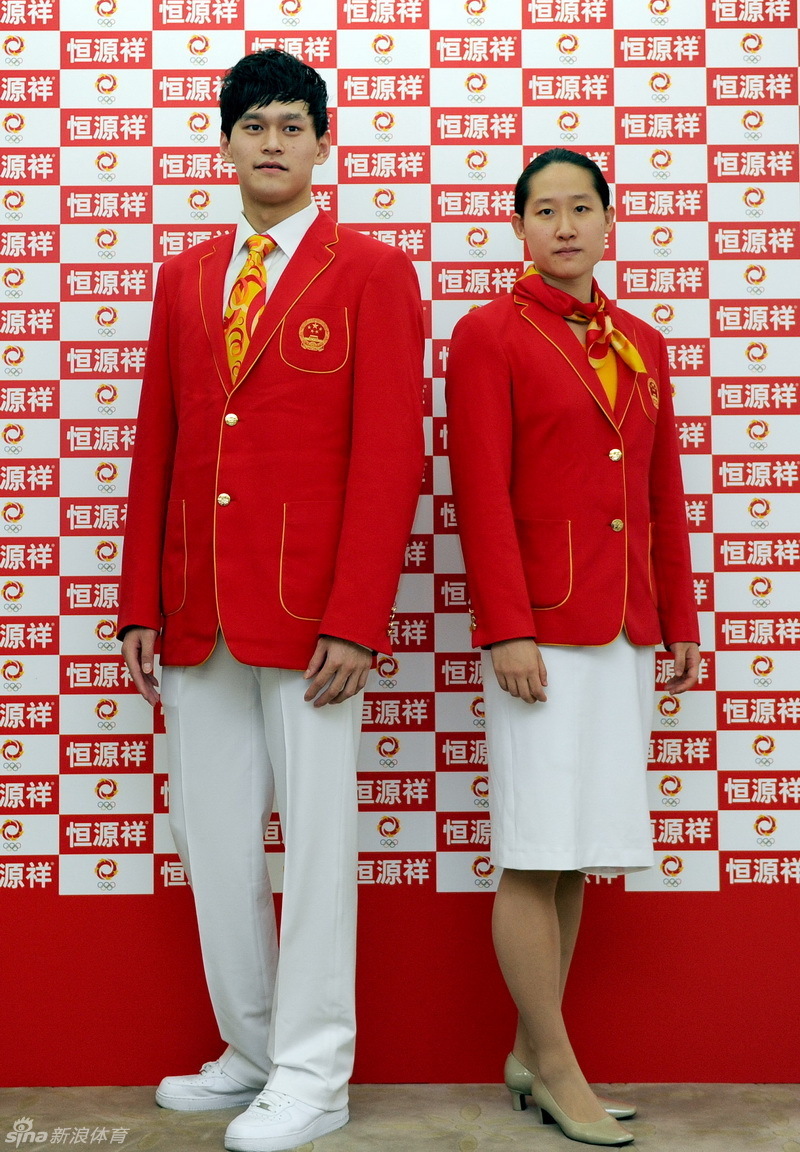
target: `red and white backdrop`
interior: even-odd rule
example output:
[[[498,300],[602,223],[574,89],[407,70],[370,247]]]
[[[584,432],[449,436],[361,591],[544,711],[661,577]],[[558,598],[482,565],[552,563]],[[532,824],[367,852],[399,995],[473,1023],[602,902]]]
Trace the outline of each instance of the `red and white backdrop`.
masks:
[[[796,1058],[775,1023],[795,1000],[787,924],[800,882],[800,473],[797,0],[152,0],[0,0],[3,120],[0,323],[0,721],[0,891],[6,926],[8,976],[19,1014],[10,1083],[156,1080],[169,1053],[192,1068],[214,1037],[200,976],[185,877],[170,838],[162,723],[133,692],[113,637],[129,466],[155,274],[161,260],[228,227],[240,208],[231,168],[217,155],[219,75],[245,52],[278,45],[316,66],[329,82],[335,147],[314,194],[341,221],[405,250],[417,266],[428,318],[426,421],[430,459],[399,599],[394,657],[380,657],[366,693],[360,765],[362,932],[361,1079],[494,1079],[512,1017],[489,950],[488,912],[497,875],[492,866],[479,660],[469,649],[467,601],[447,473],[443,375],[453,323],[468,309],[508,291],[525,264],[509,222],[515,178],[536,151],[563,144],[596,158],[613,185],[618,221],[600,277],[608,292],[662,331],[670,349],[705,657],[700,689],[681,700],[664,693],[670,659],[658,655],[649,780],[657,867],[630,879],[592,885],[572,1000],[576,1034],[591,1075],[608,1079],[794,1079]],[[63,1029],[74,1036],[67,1068],[42,1043]],[[265,844],[279,889],[282,844],[276,817]],[[392,486],[391,440],[376,485]],[[392,358],[392,301],[386,300],[386,356]],[[584,1017],[604,1024],[602,1043]]]

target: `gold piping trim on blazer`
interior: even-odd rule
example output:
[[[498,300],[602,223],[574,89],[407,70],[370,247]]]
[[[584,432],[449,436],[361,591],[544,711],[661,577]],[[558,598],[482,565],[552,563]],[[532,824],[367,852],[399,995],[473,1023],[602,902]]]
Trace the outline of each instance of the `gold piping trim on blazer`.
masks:
[[[212,561],[214,577],[214,594],[218,628],[223,635],[219,597],[217,559],[217,518],[220,512],[220,507],[216,500],[216,495],[219,491],[219,474],[223,431],[227,427],[223,421],[230,401],[230,395],[228,395],[223,412],[220,428],[214,482],[214,510],[212,532]]]
[[[224,389],[228,394],[230,382],[230,367],[226,359],[223,371],[217,358],[214,339],[208,325],[204,304],[203,281],[205,261],[209,259],[217,253],[217,244],[201,257],[199,264],[198,279],[198,290],[200,309],[204,328],[212,351],[212,355],[219,378]],[[226,233],[225,235],[233,235],[233,233]]]
[[[346,341],[344,356],[340,364],[330,369],[317,369],[301,367],[284,356],[283,351],[283,338],[288,310],[281,323],[281,337],[278,344],[279,352],[282,362],[295,370],[308,374],[332,374],[341,370],[347,362],[350,350],[349,310],[345,307],[344,312],[345,319]],[[308,323],[314,322],[314,317],[304,321],[300,328],[300,334]],[[304,338],[300,335],[301,343]],[[318,319],[316,323],[322,323]]]
[[[622,425],[628,413],[634,393],[640,391],[638,382],[640,373],[635,372],[631,369],[627,369],[633,372],[633,383],[628,395],[627,401],[623,410],[615,414],[615,419],[619,429]],[[637,352],[639,351],[633,341],[630,341]],[[623,367],[627,367],[623,361]]]
[[[627,613],[627,597],[629,585],[629,544],[630,540],[628,522],[627,477],[626,456],[623,452],[622,462],[623,495],[624,541],[624,584],[622,602],[622,616],[619,631],[623,631],[625,627],[625,620]]]
[[[535,643],[541,648],[547,649],[549,647],[590,647],[597,648],[611,646],[623,633],[627,634],[624,622],[612,640],[598,644],[570,644],[562,642],[548,641],[542,642],[535,638]],[[629,640],[633,647],[652,647],[652,645],[635,645]]]
[[[179,605],[174,609],[167,613],[162,604],[162,615],[166,617],[173,615],[180,611],[185,605],[187,596],[188,574],[188,545],[186,529],[186,507],[185,500],[181,499],[181,518],[184,559],[183,570],[183,596]]]
[[[280,557],[279,572],[279,598],[281,605],[286,613],[296,619],[315,622],[320,622],[323,617],[311,617],[299,615],[290,611],[286,605],[283,596],[283,572],[284,550],[286,531],[287,510],[288,504],[284,501],[283,508],[283,516]]]
[[[620,429],[628,413],[634,392],[640,392],[639,385],[639,377],[641,373],[633,370],[618,357],[618,367],[621,362],[625,369],[633,373],[633,383],[628,395],[624,409],[614,413],[614,418],[618,428]],[[629,337],[626,337],[639,356],[642,363],[644,363],[644,359],[638,346],[634,340]],[[618,389],[617,397],[620,395]]]
[[[570,597],[572,592],[574,571],[573,562],[572,537],[572,521],[567,519],[569,551],[569,583],[568,590],[565,596],[559,603],[545,607],[540,608],[530,604],[531,608],[534,613],[550,611],[562,607]]]
[[[639,373],[634,373],[634,377],[633,384],[630,390],[624,410],[620,411],[618,415],[617,426],[620,429],[628,413],[634,393],[639,392],[638,381]],[[617,415],[615,412],[615,419],[617,419]]]

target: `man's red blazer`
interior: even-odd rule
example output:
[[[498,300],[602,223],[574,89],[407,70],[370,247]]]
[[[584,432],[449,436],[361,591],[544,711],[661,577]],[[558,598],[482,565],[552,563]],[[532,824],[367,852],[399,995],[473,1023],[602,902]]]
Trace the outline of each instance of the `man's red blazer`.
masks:
[[[532,637],[543,643],[565,645],[606,645],[624,629],[634,645],[698,640],[698,625],[692,589],[688,535],[665,342],[655,329],[611,304],[610,313],[616,325],[638,349],[647,371],[637,374],[618,359],[618,390],[614,410],[581,344],[560,316],[511,294],[465,315],[453,331],[447,370],[448,440],[456,511],[474,617],[474,646],[520,637]]]
[[[387,630],[418,494],[423,463],[422,414],[422,315],[416,272],[403,252],[335,224],[327,214],[319,214],[284,271],[261,316],[236,383],[232,386],[222,327],[224,279],[232,252],[233,232],[209,240],[167,261],[161,270],[155,300],[131,478],[120,598],[119,631],[133,624],[159,629],[162,663],[193,665],[208,659],[220,628],[232,653],[241,662],[261,666],[305,668],[319,634],[331,634],[388,653]]]

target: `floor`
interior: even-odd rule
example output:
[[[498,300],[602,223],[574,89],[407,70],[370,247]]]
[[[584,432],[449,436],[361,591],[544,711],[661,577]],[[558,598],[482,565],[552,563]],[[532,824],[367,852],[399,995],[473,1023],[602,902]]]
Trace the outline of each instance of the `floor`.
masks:
[[[302,1147],[302,1152],[458,1152],[568,1151],[577,1145],[567,1143],[556,1127],[541,1127],[532,1108],[523,1113],[513,1112],[505,1087],[494,1085],[356,1085],[351,1088],[350,1124],[338,1131]],[[222,1149],[224,1129],[236,1110],[200,1113],[179,1113],[159,1109],[154,1103],[152,1087],[98,1087],[94,1088],[0,1089],[0,1147],[55,1146],[170,1152],[198,1152],[205,1149]],[[641,1152],[800,1152],[800,1091],[795,1085],[648,1085],[602,1086],[601,1093],[636,1102],[641,1114],[628,1123]]]

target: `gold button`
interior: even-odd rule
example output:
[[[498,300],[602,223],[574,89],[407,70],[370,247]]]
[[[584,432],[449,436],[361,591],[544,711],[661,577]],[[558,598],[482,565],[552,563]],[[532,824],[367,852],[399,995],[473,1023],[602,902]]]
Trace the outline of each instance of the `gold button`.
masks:
[[[620,519],[614,519],[610,525],[615,532],[621,531],[624,527],[624,522]]]
[[[238,416],[233,413],[228,413],[224,418],[226,425],[231,426],[235,426],[238,422]]]
[[[609,451],[609,457],[612,461],[616,462],[621,459],[623,454],[621,449],[616,448]]]
[[[226,493],[220,493],[217,498],[217,503],[221,506],[226,506],[230,504],[231,500],[231,496]]]

